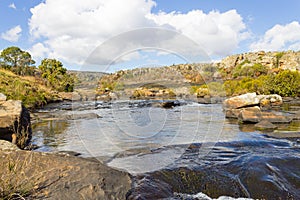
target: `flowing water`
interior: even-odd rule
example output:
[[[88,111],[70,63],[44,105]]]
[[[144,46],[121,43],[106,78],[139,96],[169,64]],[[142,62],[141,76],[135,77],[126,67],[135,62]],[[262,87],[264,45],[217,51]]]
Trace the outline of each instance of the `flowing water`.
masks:
[[[84,157],[97,157],[101,161],[112,167],[127,171],[133,175],[134,185],[127,198],[132,199],[138,196],[142,199],[193,199],[198,197],[190,195],[202,192],[214,198],[224,195],[235,197],[247,197],[263,199],[300,199],[300,122],[294,122],[289,125],[282,125],[274,132],[260,132],[255,130],[252,125],[240,125],[235,121],[225,119],[221,104],[206,105],[189,102],[177,102],[182,105],[169,109],[160,108],[158,101],[118,101],[110,103],[97,103],[93,102],[57,104],[39,111],[35,114],[41,118],[55,113],[59,115],[77,115],[89,113],[97,113],[101,118],[70,120],[52,119],[34,123],[33,132],[33,142],[40,147],[37,151],[74,151],[80,153]]]

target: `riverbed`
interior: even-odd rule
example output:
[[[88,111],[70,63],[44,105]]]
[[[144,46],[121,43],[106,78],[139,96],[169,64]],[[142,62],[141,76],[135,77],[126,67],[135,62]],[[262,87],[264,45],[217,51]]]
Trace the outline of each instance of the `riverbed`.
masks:
[[[211,197],[216,198],[223,196],[274,199],[300,199],[300,124],[297,120],[288,125],[279,125],[278,129],[273,132],[266,132],[256,131],[253,125],[243,125],[234,120],[225,119],[221,104],[202,104],[186,101],[178,101],[179,106],[169,109],[162,108],[157,101],[136,100],[134,101],[92,102],[67,102],[50,105],[34,113],[37,119],[33,124],[33,143],[40,147],[36,151],[56,152],[61,151],[71,151],[79,153],[83,157],[94,157],[109,166],[120,170],[124,170],[133,175],[134,185],[128,195],[128,199],[138,196],[148,199],[173,199],[186,197],[201,192]],[[77,115],[95,112],[99,117],[74,120],[64,120],[56,117],[60,115]]]

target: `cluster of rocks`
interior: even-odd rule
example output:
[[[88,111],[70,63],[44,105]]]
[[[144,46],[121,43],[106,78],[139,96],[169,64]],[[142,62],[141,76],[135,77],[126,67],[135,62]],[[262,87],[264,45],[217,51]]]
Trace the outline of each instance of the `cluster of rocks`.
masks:
[[[272,111],[271,107],[282,105],[283,101],[281,96],[275,94],[273,95],[256,95],[256,93],[249,93],[234,97],[226,99],[223,103],[223,110],[224,108],[226,118],[234,118],[238,120],[243,123],[253,123],[257,129],[275,129],[278,127],[273,124],[281,123],[290,123],[293,119],[293,117],[288,116],[281,113]]]
[[[7,100],[6,96],[5,95],[0,93],[0,139],[2,139],[10,141],[15,144],[21,148],[25,148],[29,143],[31,139],[32,135],[30,116],[29,111],[23,106],[21,101],[15,100]]]

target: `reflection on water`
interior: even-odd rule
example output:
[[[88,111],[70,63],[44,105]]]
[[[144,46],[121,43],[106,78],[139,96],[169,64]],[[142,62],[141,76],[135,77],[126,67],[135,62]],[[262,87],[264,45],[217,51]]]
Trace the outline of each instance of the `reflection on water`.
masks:
[[[73,151],[81,153],[85,157],[105,157],[109,166],[124,170],[136,175],[135,180],[135,187],[130,195],[141,195],[146,199],[152,199],[156,197],[172,199],[173,192],[193,194],[202,192],[216,198],[221,195],[228,195],[236,197],[248,197],[268,199],[299,199],[300,177],[300,121],[295,121],[288,125],[284,124],[278,124],[278,129],[273,132],[259,132],[254,129],[254,125],[238,124],[236,120],[225,120],[221,105],[203,105],[192,103],[170,109],[148,106],[149,102],[137,101],[135,103],[129,102],[116,102],[108,105],[96,106],[92,108],[89,102],[89,110],[81,109],[85,106],[80,104],[80,109],[72,110],[65,110],[63,114],[74,114],[78,115],[90,112],[99,114],[103,118],[73,120],[73,121],[52,120],[34,124],[33,129],[33,141],[40,147],[37,151]],[[43,112],[57,112],[51,109]],[[156,189],[161,187],[164,193]]]
[[[119,152],[140,148],[157,148],[171,145],[197,143],[203,143],[213,145],[217,142],[234,141],[254,138],[250,133],[261,133],[255,130],[254,125],[238,124],[236,120],[225,120],[221,105],[203,105],[192,103],[170,109],[165,109],[148,106],[149,102],[141,101],[137,101],[134,103],[130,102],[118,102],[111,104],[103,109],[91,108],[91,103],[87,103],[89,110],[83,110],[84,104],[80,106],[80,110],[69,111],[69,109],[61,114],[83,114],[89,112],[93,112],[103,117],[100,118],[85,120],[84,119],[71,121],[55,120],[44,121],[33,125],[33,135],[34,143],[42,147],[38,150],[45,151],[57,151],[64,150],[77,151],[88,157],[91,156],[112,156]],[[274,132],[266,132],[262,134],[282,138],[299,137],[300,121],[295,121],[288,125],[282,124],[278,124],[278,129]],[[57,107],[46,111],[49,112],[57,112]],[[41,114],[45,114],[44,110]]]
[[[46,121],[33,124],[34,135],[33,142],[38,144],[43,150],[47,150],[51,151],[51,149],[54,149],[65,144],[67,140],[65,132],[67,131],[70,126],[70,123],[66,121],[50,120],[51,121]]]
[[[193,142],[210,143],[214,143],[220,140],[232,140],[239,132],[237,127],[230,124],[227,124],[220,105],[211,105],[190,104],[170,109],[164,109],[157,107],[141,106],[137,103],[135,106],[128,102],[118,102],[111,105],[109,109],[99,109],[89,110],[88,112],[94,112],[103,117],[98,119],[66,121],[61,121],[55,120],[36,124],[33,128],[34,142],[43,148],[38,150],[58,151],[63,150],[79,151],[84,156],[112,156],[118,152],[125,151],[137,148],[156,148],[170,145],[183,144],[188,144]],[[87,111],[77,111],[65,111],[65,114],[75,114],[86,113]],[[48,112],[56,112],[54,111],[48,110]]]

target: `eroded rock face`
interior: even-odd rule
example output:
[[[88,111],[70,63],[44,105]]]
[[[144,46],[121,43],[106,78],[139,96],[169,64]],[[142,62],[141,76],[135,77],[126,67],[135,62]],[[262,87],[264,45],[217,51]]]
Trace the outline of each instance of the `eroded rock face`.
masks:
[[[20,148],[25,148],[29,143],[31,139],[32,132],[31,128],[30,115],[28,110],[23,106],[21,101],[8,100],[6,101],[0,101],[0,138],[3,139],[10,141],[17,144]]]
[[[300,52],[289,51],[285,52],[266,52],[263,51],[259,52],[253,52],[240,54],[236,55],[232,55],[225,58],[219,63],[217,65],[222,68],[233,68],[242,63],[247,61],[248,62],[252,64],[257,63],[259,63],[270,68],[270,69],[275,68],[286,69],[293,70],[291,71],[299,70],[300,62],[299,57],[300,59]]]

